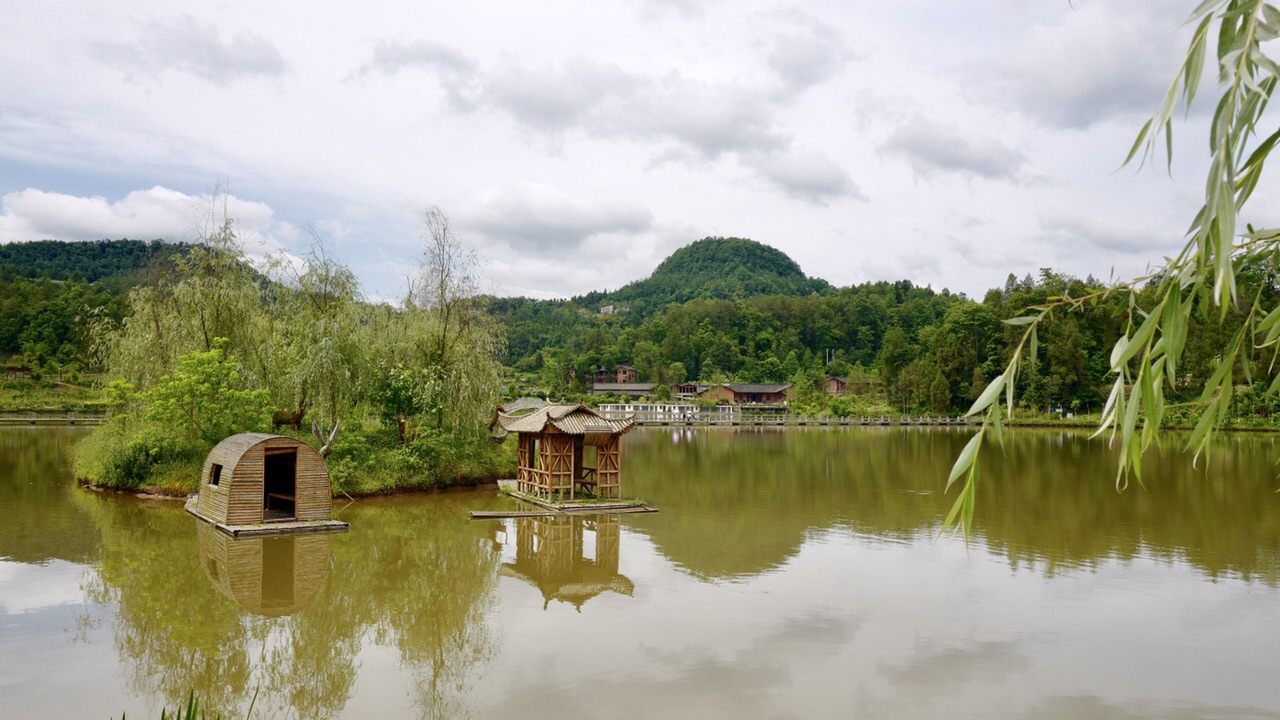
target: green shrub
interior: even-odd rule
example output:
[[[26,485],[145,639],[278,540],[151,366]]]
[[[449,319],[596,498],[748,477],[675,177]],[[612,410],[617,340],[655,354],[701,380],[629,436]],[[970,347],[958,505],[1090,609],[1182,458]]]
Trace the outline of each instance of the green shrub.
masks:
[[[73,453],[73,468],[77,477],[99,486],[117,489],[136,489],[155,484],[174,490],[194,491],[197,485],[199,468],[211,447],[197,440],[174,435],[165,427],[156,424],[130,422],[126,416],[117,416],[75,446]],[[164,482],[157,482],[157,476],[163,476]]]

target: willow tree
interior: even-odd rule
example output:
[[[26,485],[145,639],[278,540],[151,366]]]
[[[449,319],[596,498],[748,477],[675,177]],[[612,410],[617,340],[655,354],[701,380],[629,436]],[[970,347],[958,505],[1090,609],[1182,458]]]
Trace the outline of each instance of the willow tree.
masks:
[[[444,212],[433,206],[424,211],[422,219],[422,256],[418,272],[410,280],[408,295],[400,312],[383,314],[381,365],[384,385],[411,385],[412,403],[397,402],[397,411],[413,410],[440,430],[477,425],[491,411],[500,391],[499,356],[503,348],[500,327],[479,302],[479,257],[459,240]],[[385,395],[403,399],[404,391]]]
[[[262,304],[260,278],[244,260],[231,219],[227,220],[186,255],[175,255],[168,259],[169,267],[153,269],[150,282],[131,291],[127,297],[125,317],[119,325],[101,324],[94,329],[95,343],[110,376],[125,380],[138,387],[148,387],[173,370],[179,356],[196,351],[208,352],[213,349],[217,338],[228,338],[232,354],[243,346]]]
[[[1002,373],[991,381],[967,413],[984,416],[984,424],[957,457],[948,479],[947,489],[964,477],[962,489],[944,523],[944,527],[961,526],[968,537],[980,473],[979,451],[988,436],[1002,444],[1001,419],[1014,410],[1014,389],[1025,360],[1038,354],[1038,330],[1047,319],[1123,292],[1128,298],[1127,322],[1109,357],[1114,378],[1097,433],[1109,432],[1120,442],[1116,486],[1123,489],[1131,477],[1141,483],[1141,460],[1160,430],[1165,410],[1165,388],[1177,387],[1193,312],[1222,321],[1234,310],[1243,313],[1244,321],[1221,350],[1221,361],[1200,392],[1202,411],[1187,442],[1197,461],[1208,454],[1210,439],[1227,417],[1239,379],[1250,386],[1270,376],[1269,390],[1280,390],[1280,375],[1273,372],[1280,353],[1280,310],[1271,280],[1280,260],[1280,228],[1256,228],[1241,217],[1262,175],[1264,165],[1280,138],[1280,129],[1264,135],[1263,115],[1280,78],[1280,66],[1264,52],[1264,43],[1280,37],[1280,10],[1261,0],[1203,0],[1186,21],[1194,30],[1187,53],[1153,116],[1141,128],[1124,163],[1152,161],[1162,150],[1172,164],[1172,117],[1179,107],[1190,110],[1210,57],[1210,39],[1216,39],[1213,59],[1220,89],[1209,132],[1210,160],[1203,203],[1192,219],[1182,249],[1151,274],[1075,297],[1057,296],[1006,322],[1022,328],[1022,334]],[[1267,277],[1250,296],[1241,296],[1239,278],[1246,273]],[[1142,303],[1136,290],[1154,285],[1154,292],[1144,292]]]
[[[275,402],[282,407],[297,408],[298,414],[313,407],[330,425],[367,395],[367,377],[370,354],[358,279],[349,267],[329,255],[318,237],[301,260],[282,254],[274,257],[271,264],[278,281],[271,291],[268,310],[258,320],[264,327],[256,342],[263,347],[262,372],[269,378]]]

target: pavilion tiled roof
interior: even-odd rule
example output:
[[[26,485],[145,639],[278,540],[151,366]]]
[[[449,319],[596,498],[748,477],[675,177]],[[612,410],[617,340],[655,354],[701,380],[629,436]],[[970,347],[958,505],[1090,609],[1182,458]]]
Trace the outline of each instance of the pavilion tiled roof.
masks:
[[[574,435],[596,434],[600,433],[621,434],[631,429],[634,421],[630,419],[620,420],[605,419],[589,408],[579,404],[549,404],[528,414],[520,416],[509,416],[499,412],[497,421],[507,432],[524,433],[543,433],[548,426],[552,426],[564,433]]]

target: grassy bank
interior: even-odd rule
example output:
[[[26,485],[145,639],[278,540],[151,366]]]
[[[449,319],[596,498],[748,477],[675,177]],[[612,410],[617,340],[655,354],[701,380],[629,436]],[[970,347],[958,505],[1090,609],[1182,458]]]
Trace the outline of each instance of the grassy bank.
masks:
[[[327,459],[334,493],[361,496],[479,484],[514,475],[515,461],[514,441],[501,445],[491,442],[481,428],[452,432],[420,428],[401,446],[396,431],[372,423],[364,425],[354,422],[344,423]],[[203,462],[213,445],[196,440],[177,438],[158,424],[116,418],[96,430],[73,449],[73,470],[80,482],[104,488],[180,496],[197,491]],[[281,431],[316,446],[315,438],[286,430]]]
[[[89,383],[59,382],[52,380],[10,379],[12,380],[0,380],[0,412],[45,411],[88,413],[99,413],[103,411],[100,402],[101,391]]]

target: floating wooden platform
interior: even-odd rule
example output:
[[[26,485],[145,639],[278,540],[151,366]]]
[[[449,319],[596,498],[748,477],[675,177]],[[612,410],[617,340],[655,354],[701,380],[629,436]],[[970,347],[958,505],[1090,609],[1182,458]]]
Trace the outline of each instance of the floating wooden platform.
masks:
[[[201,514],[196,508],[196,497],[188,498],[185,507],[186,511],[199,519],[212,525],[217,529],[233,537],[259,537],[292,534],[344,532],[349,530],[349,523],[336,520],[321,520],[283,521],[236,525],[229,525],[215,521]]]
[[[533,511],[469,511],[471,519],[492,519],[538,517],[554,517],[566,515],[611,514],[656,513],[658,509],[645,506],[629,506],[631,507],[605,508],[577,508],[562,510],[548,509]]]
[[[641,502],[621,500],[615,501],[572,501],[559,503],[551,502],[508,489],[514,481],[499,480],[499,485],[505,489],[510,496],[520,501],[536,506],[540,510],[480,511],[470,511],[470,517],[474,519],[497,518],[548,517],[568,515],[652,513],[659,511]]]

